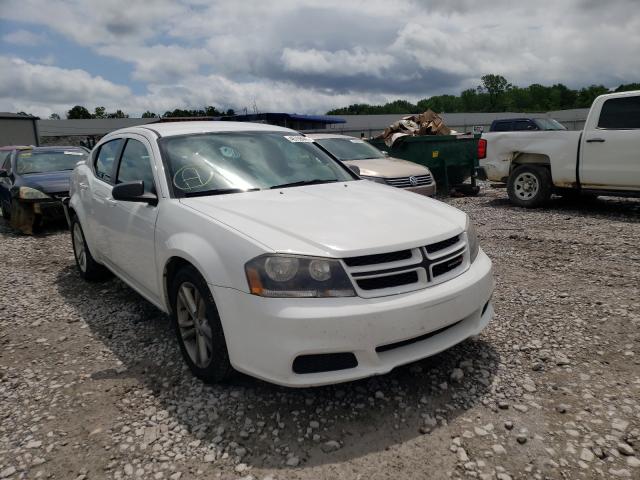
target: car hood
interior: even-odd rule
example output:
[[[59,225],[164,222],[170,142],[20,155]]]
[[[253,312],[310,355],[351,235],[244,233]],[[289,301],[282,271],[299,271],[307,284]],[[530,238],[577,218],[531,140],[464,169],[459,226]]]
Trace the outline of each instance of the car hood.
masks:
[[[344,161],[345,165],[356,166],[360,169],[360,175],[389,178],[406,177],[416,175],[426,175],[429,171],[426,167],[406,160],[390,157],[384,157],[382,158]]]
[[[466,214],[441,202],[411,192],[362,180],[342,183],[325,184],[204,197],[184,198],[180,200],[182,204],[247,235],[272,251],[333,257],[337,258],[385,252],[425,245],[445,239],[460,233],[465,229]]]
[[[46,193],[60,193],[69,191],[69,182],[72,171],[68,170],[69,171],[62,171],[42,173],[36,173],[24,174],[20,176],[21,181],[15,183],[21,186],[28,186],[37,189]]]

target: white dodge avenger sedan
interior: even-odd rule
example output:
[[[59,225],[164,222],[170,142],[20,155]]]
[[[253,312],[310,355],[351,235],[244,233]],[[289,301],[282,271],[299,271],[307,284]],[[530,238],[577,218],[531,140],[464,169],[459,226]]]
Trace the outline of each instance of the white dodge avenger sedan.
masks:
[[[206,382],[219,382],[236,370],[284,386],[315,386],[387,373],[394,367],[433,355],[481,332],[494,314],[490,301],[494,285],[491,261],[480,248],[475,230],[465,213],[433,199],[361,179],[307,137],[289,129],[259,124],[209,121],[161,123],[118,130],[102,138],[89,157],[73,171],[69,199],[65,202],[77,267],[85,280],[98,280],[110,270],[158,308],[170,314],[184,359],[194,374]]]

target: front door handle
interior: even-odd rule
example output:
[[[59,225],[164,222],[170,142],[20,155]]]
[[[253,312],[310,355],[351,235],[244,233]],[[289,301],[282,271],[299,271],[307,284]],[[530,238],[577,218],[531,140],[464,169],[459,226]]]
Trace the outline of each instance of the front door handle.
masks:
[[[86,183],[85,183],[79,182],[81,183],[78,183],[79,188],[82,190],[87,190],[88,186]]]
[[[106,197],[108,198],[105,198],[106,202],[112,207],[116,205],[117,205],[117,201],[110,197]]]
[[[596,142],[597,143],[601,143],[605,142],[605,139],[601,138],[592,138],[585,141],[588,143],[592,143]]]

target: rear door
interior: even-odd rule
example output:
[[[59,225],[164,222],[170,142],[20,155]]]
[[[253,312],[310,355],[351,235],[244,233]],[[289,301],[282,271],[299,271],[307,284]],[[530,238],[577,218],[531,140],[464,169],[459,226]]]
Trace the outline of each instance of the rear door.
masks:
[[[581,146],[580,181],[584,188],[624,190],[640,190],[640,95],[609,98],[598,106],[594,105],[594,111],[590,115],[584,132]]]
[[[114,200],[107,223],[109,248],[109,261],[115,271],[129,280],[145,294],[154,298],[160,298],[155,265],[155,229],[158,207],[145,203]],[[155,172],[151,146],[146,138],[129,133],[116,169],[115,184],[132,181],[143,180],[145,192],[157,194]]]

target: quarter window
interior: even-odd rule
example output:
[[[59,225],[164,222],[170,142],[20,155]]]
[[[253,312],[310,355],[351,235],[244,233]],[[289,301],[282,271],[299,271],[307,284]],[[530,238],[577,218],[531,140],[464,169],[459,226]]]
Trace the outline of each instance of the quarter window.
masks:
[[[153,172],[151,166],[149,154],[144,144],[137,140],[129,139],[126,144],[120,161],[116,183],[121,183],[125,182],[142,180],[144,183],[144,188],[145,192],[155,192]]]
[[[625,97],[609,99],[604,102],[600,115],[598,127],[608,129],[640,129],[640,96]]]
[[[98,178],[110,183],[112,182],[112,178],[113,166],[121,146],[123,139],[116,139],[102,145],[97,155],[95,163],[95,172]]]

